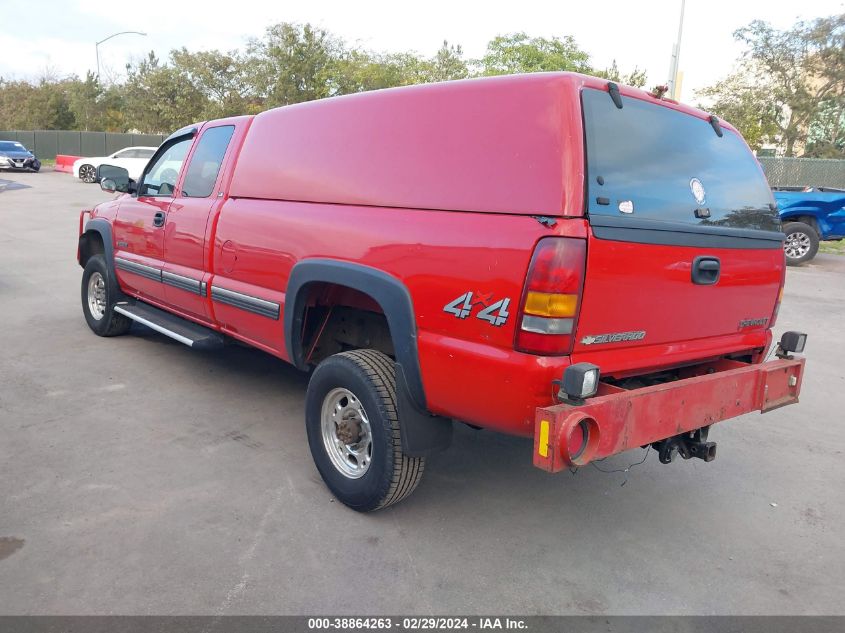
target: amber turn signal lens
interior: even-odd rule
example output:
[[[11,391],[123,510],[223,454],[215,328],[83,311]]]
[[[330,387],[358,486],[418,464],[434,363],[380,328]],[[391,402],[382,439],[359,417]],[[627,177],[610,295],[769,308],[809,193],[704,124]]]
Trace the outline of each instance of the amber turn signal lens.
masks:
[[[525,303],[524,313],[529,315],[558,318],[563,317],[573,317],[576,311],[578,295],[572,294],[564,294],[546,293],[534,291],[528,291]]]

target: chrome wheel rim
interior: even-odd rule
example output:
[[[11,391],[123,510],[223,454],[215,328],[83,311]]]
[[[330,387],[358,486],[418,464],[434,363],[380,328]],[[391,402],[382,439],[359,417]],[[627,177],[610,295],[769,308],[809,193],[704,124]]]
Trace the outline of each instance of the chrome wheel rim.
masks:
[[[88,182],[92,182],[94,178],[95,171],[93,167],[89,165],[85,165],[80,168],[80,175],[83,181]]]
[[[100,273],[95,271],[90,277],[88,283],[87,296],[89,311],[94,319],[99,321],[105,315],[106,307],[106,290],[104,278]]]
[[[325,449],[334,467],[345,476],[352,479],[357,479],[365,475],[370,466],[372,457],[372,436],[370,422],[361,402],[352,392],[344,388],[335,388],[325,396],[321,411],[321,433]]]
[[[806,233],[800,232],[789,233],[784,244],[784,249],[787,257],[791,259],[798,259],[806,255],[809,251],[811,247],[811,242],[810,238]]]

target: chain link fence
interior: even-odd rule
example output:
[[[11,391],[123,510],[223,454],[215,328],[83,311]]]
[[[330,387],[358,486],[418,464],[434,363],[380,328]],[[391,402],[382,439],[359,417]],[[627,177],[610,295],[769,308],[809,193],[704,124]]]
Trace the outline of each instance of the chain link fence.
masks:
[[[768,157],[758,157],[771,187],[822,187],[845,188],[845,160],[834,159]]]
[[[53,130],[23,131],[14,130],[10,131],[0,131],[0,139],[20,142],[40,159],[52,160],[59,154],[78,156],[107,156],[125,147],[138,146],[158,147],[164,139],[162,135]]]

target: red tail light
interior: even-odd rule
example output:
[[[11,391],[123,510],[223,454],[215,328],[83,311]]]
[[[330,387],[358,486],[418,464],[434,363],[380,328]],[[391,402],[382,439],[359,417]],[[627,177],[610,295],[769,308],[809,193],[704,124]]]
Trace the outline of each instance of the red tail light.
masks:
[[[541,239],[535,250],[529,267],[520,307],[520,320],[515,339],[515,349],[523,352],[546,355],[564,355],[570,353],[575,334],[586,263],[586,241],[581,239],[554,237]]]

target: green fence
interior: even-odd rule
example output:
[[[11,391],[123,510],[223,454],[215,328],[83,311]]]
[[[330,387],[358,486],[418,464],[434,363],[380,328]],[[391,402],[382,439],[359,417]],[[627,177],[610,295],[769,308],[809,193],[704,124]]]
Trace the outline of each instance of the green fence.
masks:
[[[57,154],[81,156],[106,156],[126,147],[133,146],[146,146],[157,147],[164,139],[164,135],[53,130],[39,130],[35,131],[0,131],[0,140],[19,141],[40,159],[54,159]]]
[[[824,187],[845,188],[845,160],[835,159],[800,158],[770,157],[758,157],[771,187]]]

